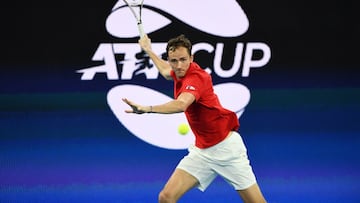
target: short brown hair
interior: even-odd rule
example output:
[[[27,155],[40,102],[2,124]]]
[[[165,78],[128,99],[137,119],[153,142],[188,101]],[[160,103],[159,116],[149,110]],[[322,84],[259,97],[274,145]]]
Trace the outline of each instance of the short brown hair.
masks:
[[[184,36],[186,35],[182,34],[178,36],[169,40],[167,44],[166,51],[167,55],[169,52],[169,51],[173,51],[177,49],[179,47],[185,47],[190,55],[191,55],[192,47],[192,45],[189,39]]]

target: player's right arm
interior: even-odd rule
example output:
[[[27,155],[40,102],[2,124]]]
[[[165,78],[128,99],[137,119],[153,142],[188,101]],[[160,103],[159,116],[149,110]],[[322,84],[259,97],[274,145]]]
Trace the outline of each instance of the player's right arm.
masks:
[[[155,53],[153,51],[151,47],[151,40],[146,34],[145,36],[139,39],[139,43],[142,49],[146,52],[157,68],[162,76],[166,79],[169,80],[173,79],[172,78],[170,74],[171,70],[171,67],[169,63],[161,58]]]

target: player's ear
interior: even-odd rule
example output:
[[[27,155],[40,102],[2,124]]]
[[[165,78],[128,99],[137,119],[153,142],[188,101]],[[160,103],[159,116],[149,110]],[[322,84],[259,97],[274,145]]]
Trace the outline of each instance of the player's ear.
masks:
[[[195,55],[190,55],[190,62],[193,62],[194,56]]]

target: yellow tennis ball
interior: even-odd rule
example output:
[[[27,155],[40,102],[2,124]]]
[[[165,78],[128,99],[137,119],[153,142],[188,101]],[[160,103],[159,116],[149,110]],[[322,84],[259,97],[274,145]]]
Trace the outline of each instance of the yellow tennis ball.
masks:
[[[189,127],[188,124],[184,123],[183,123],[179,125],[178,128],[178,133],[182,135],[186,135],[189,131]]]

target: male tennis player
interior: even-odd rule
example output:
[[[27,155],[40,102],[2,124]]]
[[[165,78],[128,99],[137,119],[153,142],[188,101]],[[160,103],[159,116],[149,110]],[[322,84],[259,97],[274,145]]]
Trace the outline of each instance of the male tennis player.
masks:
[[[166,49],[168,57],[168,61],[163,60],[156,55],[152,50],[151,45],[151,41],[146,35],[139,40],[140,47],[147,53],[158,69],[161,75],[167,79],[174,81],[174,95],[175,99],[163,104],[152,106],[147,106],[139,105],[125,98],[123,99],[131,108],[131,110],[124,110],[128,113],[156,113],[165,114],[185,112],[188,121],[195,136],[195,143],[189,147],[189,153],[180,161],[175,170],[159,195],[159,202],[175,202],[184,194],[193,187],[197,187],[203,192],[215,178],[218,174],[222,177],[230,184],[234,187],[244,202],[260,203],[266,202],[260,190],[248,159],[246,148],[241,137],[237,132],[239,126],[239,122],[235,113],[222,107],[213,89],[211,76],[195,63],[191,54],[192,43],[183,35],[177,37],[169,40]]]

